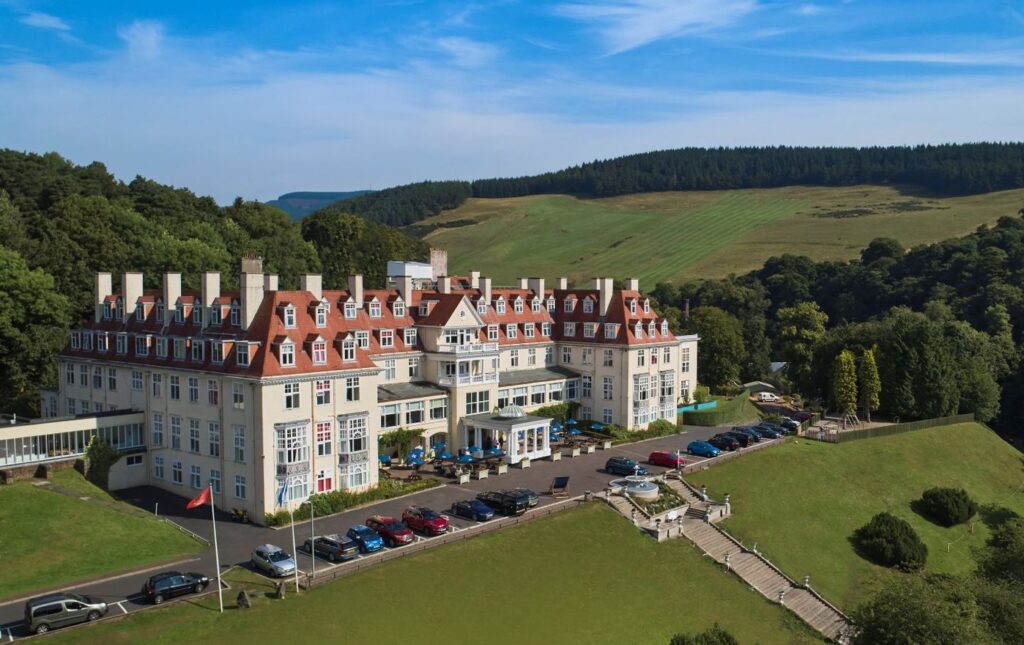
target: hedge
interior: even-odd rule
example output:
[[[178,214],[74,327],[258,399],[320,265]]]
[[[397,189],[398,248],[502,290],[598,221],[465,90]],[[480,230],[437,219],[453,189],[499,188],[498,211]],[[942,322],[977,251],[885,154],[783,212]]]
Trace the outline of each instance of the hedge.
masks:
[[[292,520],[303,521],[310,518],[311,504],[315,505],[316,517],[322,517],[342,512],[350,508],[371,502],[383,500],[439,486],[441,482],[431,477],[425,477],[419,481],[403,482],[396,480],[382,480],[374,487],[361,492],[337,491],[311,495],[293,514],[285,510],[265,514],[265,525],[270,527],[287,526]]]
[[[918,503],[920,510],[926,515],[943,526],[948,527],[967,522],[977,513],[977,503],[962,489],[936,487],[925,491]]]
[[[928,551],[926,546],[908,522],[889,513],[885,512],[876,515],[865,525],[854,532],[853,540],[859,552],[865,557],[879,565],[897,568],[904,571],[916,571],[923,567],[927,558]]]
[[[731,399],[719,400],[717,407],[706,410],[684,412],[682,416],[684,424],[702,426],[716,426],[750,418],[754,415],[748,410],[749,390],[745,390]]]

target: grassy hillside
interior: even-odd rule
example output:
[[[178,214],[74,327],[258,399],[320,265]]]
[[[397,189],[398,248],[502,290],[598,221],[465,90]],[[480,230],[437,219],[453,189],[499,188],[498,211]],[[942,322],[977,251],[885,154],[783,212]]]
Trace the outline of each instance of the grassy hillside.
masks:
[[[376,642],[382,633],[404,635],[413,641],[459,643],[631,643],[664,645],[677,631],[700,631],[717,621],[745,643],[778,644],[821,642],[796,619],[699,554],[689,543],[677,540],[660,544],[642,535],[605,505],[594,504],[538,521],[396,560],[321,586],[299,597],[291,594],[283,601],[268,601],[260,594],[252,611],[217,613],[215,596],[200,605],[188,604],[134,614],[124,620],[48,637],[60,642],[131,643],[223,642],[227,643],[332,641],[342,643]],[[243,576],[226,596],[232,602],[239,586],[269,592],[269,584]]]
[[[768,557],[797,580],[810,573],[813,585],[843,608],[850,609],[869,594],[875,582],[895,573],[873,565],[855,554],[848,538],[877,512],[888,511],[911,522],[929,549],[927,569],[934,572],[963,573],[973,570],[972,548],[982,545],[990,532],[984,520],[993,516],[983,511],[970,527],[941,528],[911,510],[911,502],[932,486],[964,487],[981,505],[996,505],[1024,515],[1024,471],[1021,453],[984,427],[973,423],[942,427],[836,445],[802,440],[759,452],[692,476],[694,484],[706,484],[715,497],[730,492],[735,515],[724,526],[748,545],[755,543]]]
[[[567,276],[573,281],[588,280],[596,274],[640,278],[643,285],[688,278],[719,277],[755,269],[771,256],[789,252],[821,259],[851,259],[875,237],[891,236],[910,246],[965,234],[1004,215],[1015,215],[1024,203],[1024,189],[965,197],[935,198],[902,193],[893,187],[860,186],[839,188],[801,187],[703,192],[650,193],[585,201],[561,194],[503,199],[469,199],[463,206],[422,221],[420,226],[477,223],[435,230],[425,238],[433,245],[447,249],[451,271],[464,273],[477,268],[503,285],[528,275]]]

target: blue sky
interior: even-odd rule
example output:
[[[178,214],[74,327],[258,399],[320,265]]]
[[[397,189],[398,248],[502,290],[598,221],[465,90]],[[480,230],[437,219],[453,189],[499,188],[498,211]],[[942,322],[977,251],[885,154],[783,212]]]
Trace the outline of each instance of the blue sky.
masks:
[[[123,180],[141,174],[226,201],[237,195],[266,200],[286,191],[376,188],[419,180],[528,174],[633,152],[690,145],[860,145],[1024,139],[1024,0],[929,1],[603,0],[452,2],[402,0],[371,2],[61,2],[0,0],[0,146],[35,151],[55,150],[81,164],[100,159]]]

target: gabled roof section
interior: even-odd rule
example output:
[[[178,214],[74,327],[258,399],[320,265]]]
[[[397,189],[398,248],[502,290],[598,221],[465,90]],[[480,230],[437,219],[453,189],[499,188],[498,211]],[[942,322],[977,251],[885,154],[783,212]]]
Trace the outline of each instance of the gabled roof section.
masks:
[[[442,327],[452,325],[467,327],[474,326],[483,326],[484,322],[476,311],[476,307],[461,293],[456,294],[440,294],[437,303],[429,314],[417,321],[417,325],[424,326]]]

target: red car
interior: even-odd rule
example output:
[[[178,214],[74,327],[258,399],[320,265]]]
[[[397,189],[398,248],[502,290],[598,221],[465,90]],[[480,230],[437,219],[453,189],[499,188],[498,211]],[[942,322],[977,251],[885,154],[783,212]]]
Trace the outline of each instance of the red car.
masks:
[[[403,511],[402,520],[410,529],[435,536],[445,534],[449,529],[449,523],[447,519],[429,508],[416,506],[410,506]]]
[[[649,454],[648,462],[652,465],[670,468],[680,468],[686,463],[685,459],[673,452],[669,451],[656,451]]]
[[[375,515],[368,518],[364,524],[378,533],[382,538],[387,546],[392,547],[408,544],[414,541],[414,534],[406,525],[392,517],[379,515]]]

